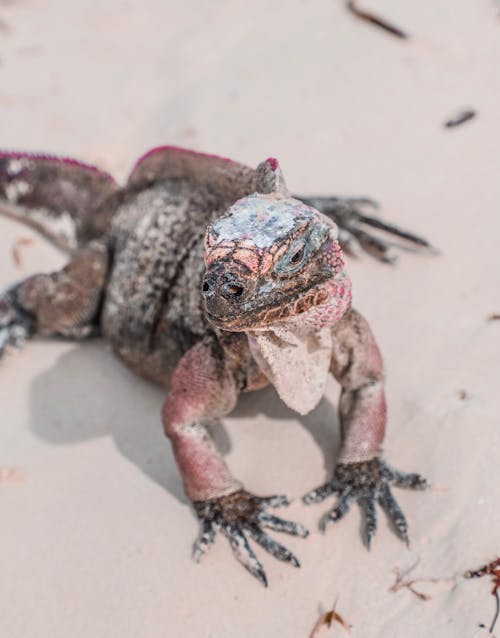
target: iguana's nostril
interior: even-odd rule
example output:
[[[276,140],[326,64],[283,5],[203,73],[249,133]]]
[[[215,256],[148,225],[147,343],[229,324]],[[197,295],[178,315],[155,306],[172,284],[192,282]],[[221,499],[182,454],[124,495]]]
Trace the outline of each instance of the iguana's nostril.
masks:
[[[234,303],[238,302],[245,297],[246,290],[245,281],[243,281],[233,273],[208,273],[202,284],[202,292],[206,301],[212,303],[220,303],[221,300],[225,300],[230,303]]]
[[[224,291],[226,294],[226,296],[236,297],[240,297],[243,294],[244,290],[243,286],[236,284],[226,284],[224,287]]]

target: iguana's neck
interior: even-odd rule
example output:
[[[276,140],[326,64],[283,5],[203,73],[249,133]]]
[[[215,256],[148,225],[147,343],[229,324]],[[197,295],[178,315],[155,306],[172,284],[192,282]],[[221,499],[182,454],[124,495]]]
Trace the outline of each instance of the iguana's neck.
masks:
[[[335,277],[317,286],[318,294],[324,293],[325,299],[321,303],[310,308],[306,311],[286,319],[251,330],[247,334],[254,334],[271,331],[276,332],[300,332],[305,331],[309,332],[333,326],[343,317],[351,305],[352,297],[352,285],[349,276],[344,271]]]
[[[290,407],[300,413],[305,414],[314,408],[323,396],[330,365],[332,346],[331,327],[341,319],[350,307],[351,299],[351,284],[347,275],[322,284],[328,295],[325,302],[287,320],[270,325],[264,329],[247,331],[247,336],[252,355],[262,371],[275,387],[283,401]]]

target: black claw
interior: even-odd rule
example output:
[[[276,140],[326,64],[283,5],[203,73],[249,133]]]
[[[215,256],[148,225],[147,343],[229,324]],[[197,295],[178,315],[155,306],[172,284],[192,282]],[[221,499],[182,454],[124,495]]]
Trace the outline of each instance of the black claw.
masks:
[[[302,498],[303,502],[307,505],[314,503],[319,503],[326,499],[330,495],[337,491],[338,487],[333,480],[319,487],[314,489],[309,492]]]
[[[388,233],[402,238],[408,241],[427,248],[432,248],[432,245],[425,239],[413,233],[403,230],[396,226],[387,222],[384,222],[374,217],[365,215],[360,213],[357,218],[361,222],[372,227],[382,230]]]
[[[263,511],[258,517],[259,522],[265,527],[277,531],[287,533],[291,535],[306,538],[309,533],[305,527],[299,523],[284,520]]]
[[[296,567],[300,567],[300,563],[293,553],[269,536],[259,528],[250,529],[250,533],[253,539],[262,547],[280,561],[289,562]]]
[[[369,498],[360,498],[359,503],[363,511],[365,519],[365,523],[366,543],[368,550],[371,546],[371,541],[376,532],[377,528],[377,524],[376,511],[373,498],[367,497]]]
[[[385,484],[378,499],[380,505],[384,508],[398,535],[403,540],[408,544],[409,543],[408,530],[408,525],[405,517],[400,507],[394,498],[388,486]]]
[[[368,197],[349,197],[344,199],[344,201],[351,205],[355,207],[362,206],[368,206],[373,208],[377,210],[380,209],[380,205],[378,201]]]
[[[409,489],[427,489],[429,485],[428,481],[423,477],[417,473],[403,473],[395,470],[391,470],[391,483],[398,487]]]
[[[217,530],[215,525],[209,521],[202,521],[202,529],[199,536],[195,542],[193,548],[193,559],[198,563],[204,555],[210,548],[214,542]]]
[[[268,586],[267,576],[266,575],[263,569],[260,569],[257,574],[254,574],[266,589]]]
[[[339,501],[335,507],[328,513],[324,521],[323,526],[323,531],[330,523],[337,522],[346,515],[350,508],[351,501],[356,497],[352,492],[351,488],[347,488],[340,496]]]
[[[259,498],[260,502],[272,508],[287,507],[292,503],[285,495],[275,495],[270,497],[263,497]]]
[[[389,255],[390,246],[383,240],[356,227],[349,227],[349,231],[354,235],[364,249],[375,258],[386,263],[395,263],[397,257]]]
[[[267,578],[262,565],[251,548],[245,535],[239,528],[230,525],[226,525],[221,528],[230,542],[234,554],[238,561],[255,577],[267,588]]]
[[[268,583],[267,576],[262,567],[261,569],[259,569],[257,573],[253,574],[266,589],[268,587]]]

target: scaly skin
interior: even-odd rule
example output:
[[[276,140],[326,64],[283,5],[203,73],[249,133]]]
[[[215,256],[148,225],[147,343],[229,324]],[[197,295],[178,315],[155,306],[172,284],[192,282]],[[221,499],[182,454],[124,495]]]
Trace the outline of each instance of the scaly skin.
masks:
[[[37,275],[9,289],[0,299],[0,354],[36,335],[61,335],[78,339],[98,333],[108,340],[119,357],[134,371],[170,389],[162,414],[164,429],[171,442],[184,484],[202,526],[194,556],[201,559],[220,530],[228,539],[237,559],[266,586],[265,571],[249,544],[249,538],[280,560],[299,566],[297,558],[265,532],[264,528],[305,537],[308,532],[301,526],[268,513],[268,507],[287,505],[286,497],[259,497],[248,493],[230,471],[210,437],[205,424],[232,411],[240,394],[273,383],[284,402],[302,414],[313,409],[322,396],[329,372],[343,387],[339,406],[343,445],[332,479],[303,498],[306,503],[317,502],[337,492],[340,500],[327,516],[326,522],[339,520],[356,500],[365,512],[368,545],[376,529],[375,502],[385,507],[399,535],[408,541],[407,523],[389,487],[423,488],[427,484],[418,474],[403,474],[388,467],[380,456],[386,421],[382,359],[367,322],[351,306],[351,287],[340,244],[352,249],[356,241],[379,258],[389,262],[389,244],[369,231],[375,227],[422,247],[428,242],[361,212],[366,199],[294,198],[289,193],[276,159],[263,161],[255,170],[232,161],[171,147],[160,147],[139,159],[123,189],[107,174],[73,160],[18,153],[0,153],[0,211],[34,226],[70,253],[68,265],[60,272]]]

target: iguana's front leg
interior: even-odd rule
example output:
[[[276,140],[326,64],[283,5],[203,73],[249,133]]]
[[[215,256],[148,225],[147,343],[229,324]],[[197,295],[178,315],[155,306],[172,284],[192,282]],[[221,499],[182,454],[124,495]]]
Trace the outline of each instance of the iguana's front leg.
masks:
[[[307,503],[319,502],[334,493],[339,495],[338,504],[327,514],[325,525],[340,520],[347,512],[352,502],[358,502],[364,513],[366,521],[366,537],[368,547],[376,530],[376,511],[375,506],[377,502],[385,509],[399,536],[408,543],[408,528],[405,516],[393,496],[390,485],[414,489],[424,489],[428,483],[418,474],[405,474],[392,469],[381,457],[381,447],[385,433],[386,419],[386,406],[383,379],[382,359],[369,325],[356,310],[350,310],[335,328],[331,371],[343,387],[339,407],[343,443],[339,458],[332,479],[320,487],[309,492],[303,499]]]
[[[378,203],[367,197],[340,197],[312,196],[306,197],[296,196],[308,205],[312,206],[333,220],[339,228],[339,240],[343,249],[354,256],[364,250],[380,261],[392,263],[396,260],[396,256],[391,253],[391,239],[398,238],[405,240],[409,246],[428,248],[433,248],[426,239],[383,220],[377,216],[366,213],[366,208],[379,209]],[[385,235],[377,235],[374,230],[382,231]]]
[[[244,490],[241,483],[235,479],[218,451],[205,426],[207,422],[228,414],[233,408],[240,390],[238,382],[239,373],[225,358],[224,351],[217,342],[209,337],[186,353],[177,367],[172,380],[172,389],[164,405],[163,420],[165,431],[172,443],[177,463],[182,476],[186,493],[192,502],[201,524],[201,533],[194,546],[194,559],[199,560],[212,544],[218,531],[222,532],[229,541],[236,557],[248,571],[267,586],[267,581],[264,569],[249,544],[249,537],[277,558],[298,567],[299,563],[295,556],[265,533],[263,527],[303,537],[308,533],[301,525],[278,518],[268,512],[266,508],[288,505],[288,500],[284,496],[258,497]]]

